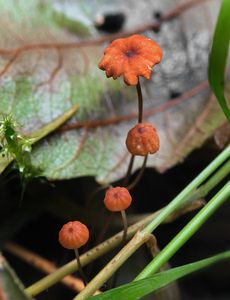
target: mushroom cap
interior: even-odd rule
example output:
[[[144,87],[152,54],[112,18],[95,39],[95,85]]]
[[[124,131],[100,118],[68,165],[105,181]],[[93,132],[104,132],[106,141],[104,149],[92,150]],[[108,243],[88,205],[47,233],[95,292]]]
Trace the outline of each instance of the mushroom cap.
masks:
[[[63,225],[63,226],[59,232],[59,241],[61,245],[65,248],[70,249],[74,249],[79,248],[84,245],[88,241],[89,237],[89,231],[87,227],[82,223],[78,221],[71,221],[67,223]]]
[[[107,209],[113,212],[116,212],[121,211],[126,209],[131,205],[132,199],[132,198],[127,188],[121,187],[116,187],[114,188],[109,188],[106,192],[104,200],[104,203]]]
[[[148,154],[152,154],[156,153],[159,149],[160,143],[159,137],[157,133],[156,129],[152,124],[148,123],[140,123],[136,125],[128,132],[128,134],[126,140],[126,145],[128,150],[131,154],[141,156],[145,156]]]
[[[160,46],[154,41],[144,36],[136,34],[126,38],[120,38],[113,41],[104,51],[104,55],[98,64],[99,68],[105,71],[108,78],[112,76],[114,80],[123,75],[124,81],[127,85],[137,85],[139,76],[143,76],[145,78],[149,80],[151,76],[153,66],[161,62],[162,56],[162,50]]]

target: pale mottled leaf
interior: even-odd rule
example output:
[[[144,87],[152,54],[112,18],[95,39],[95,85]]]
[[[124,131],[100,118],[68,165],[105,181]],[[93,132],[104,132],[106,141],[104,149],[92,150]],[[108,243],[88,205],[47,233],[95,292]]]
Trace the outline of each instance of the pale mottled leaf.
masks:
[[[69,123],[73,124],[77,122],[78,126],[75,130],[63,132],[59,131],[40,142],[33,149],[33,164],[43,171],[43,175],[53,179],[65,179],[88,175],[95,176],[99,182],[109,182],[124,176],[129,159],[125,144],[126,133],[136,122],[135,113],[137,109],[135,88],[125,86],[122,80],[115,81],[106,78],[104,73],[96,67],[106,44],[95,43],[89,46],[73,47],[73,43],[90,38],[79,37],[67,25],[61,26],[53,16],[56,1],[44,1],[41,9],[41,1],[21,1],[15,5],[15,1],[1,1],[0,40],[0,112],[6,114],[11,112],[22,126],[21,131],[28,136],[45,126],[76,104],[80,105],[79,110]],[[151,156],[147,164],[160,170],[164,170],[180,161],[195,148],[199,147],[224,121],[224,116],[214,102],[210,100],[210,93],[207,89],[207,84],[201,85],[201,89],[170,102],[171,95],[183,94],[206,79],[208,55],[214,22],[220,5],[214,1],[205,2],[183,13],[175,19],[163,23],[158,34],[151,31],[143,33],[154,39],[162,46],[164,54],[163,62],[154,69],[152,79],[148,82],[142,81],[145,103],[145,119],[157,127],[161,140],[161,148],[158,154]],[[115,4],[108,1],[90,5],[86,1],[84,8],[91,7],[86,14],[90,21],[88,25],[91,38],[96,40],[101,37],[92,26],[96,14],[110,11],[121,11],[126,14],[127,20],[124,30],[130,30],[143,24],[143,15],[145,15],[144,22],[153,21],[152,17],[153,11],[167,12],[175,7],[178,1],[155,1],[145,0],[131,5],[132,1],[117,0]],[[78,10],[82,2],[60,1],[66,7]],[[23,46],[26,50],[21,52],[3,52]],[[67,47],[44,47],[44,43],[60,45],[64,43]],[[142,159],[138,158],[135,163],[135,169],[141,165]],[[97,122],[96,126],[89,128],[89,122]],[[27,46],[32,44],[38,44],[32,49]],[[66,19],[72,18],[67,12]],[[120,116],[125,116],[121,121]]]

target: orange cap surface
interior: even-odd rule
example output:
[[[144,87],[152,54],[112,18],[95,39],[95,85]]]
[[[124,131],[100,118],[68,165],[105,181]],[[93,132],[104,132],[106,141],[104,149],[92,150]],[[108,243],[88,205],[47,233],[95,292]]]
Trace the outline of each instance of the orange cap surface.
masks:
[[[123,75],[124,77],[124,82],[128,85],[137,85],[138,81],[138,76],[142,76],[146,78],[146,79],[150,79],[152,71],[153,65],[160,63],[162,56],[162,50],[160,46],[154,41],[141,35],[133,35],[127,38],[122,38],[114,40],[104,51],[104,55],[98,64],[99,68],[105,71],[107,77],[113,77],[114,80]]]
[[[160,143],[159,137],[155,128],[152,124],[148,123],[139,123],[131,129],[128,133],[126,141],[126,145],[128,150],[131,154],[141,156],[145,156],[148,154],[152,154],[156,153],[159,149]]]
[[[70,249],[80,248],[82,246],[88,241],[89,237],[89,231],[87,227],[82,223],[78,221],[71,221],[67,223],[63,225],[63,226],[59,232],[59,241],[61,245],[65,248]]]
[[[129,189],[127,189],[123,187],[114,187],[116,188],[111,188],[107,190],[105,195],[104,202],[105,205],[107,209],[111,211],[116,212],[127,209],[131,204],[132,200],[132,198],[128,190]]]

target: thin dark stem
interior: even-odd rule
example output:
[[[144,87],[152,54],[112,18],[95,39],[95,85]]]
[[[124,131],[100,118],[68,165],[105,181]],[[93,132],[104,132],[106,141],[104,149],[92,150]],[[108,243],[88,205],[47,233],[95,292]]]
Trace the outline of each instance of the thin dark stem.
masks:
[[[135,157],[136,156],[132,155],[131,156],[129,164],[126,175],[123,182],[123,186],[126,186],[128,184],[131,174],[132,170]]]
[[[138,81],[138,85],[137,83],[136,88],[138,96],[138,123],[142,123],[143,115],[143,99],[141,87],[139,79]]]
[[[80,274],[85,286],[86,286],[88,282],[82,268],[80,260],[79,252],[77,248],[74,249],[74,250],[76,257],[78,266],[78,270]]]
[[[128,226],[126,214],[124,209],[123,211],[122,209],[121,213],[122,219],[124,230],[123,232],[122,243],[121,242],[122,245],[125,244],[127,238],[127,234]]]
[[[138,174],[134,180],[131,184],[127,186],[127,189],[130,190],[134,188],[140,180],[141,179],[145,169],[147,163],[148,155],[146,155],[143,162],[142,166]]]

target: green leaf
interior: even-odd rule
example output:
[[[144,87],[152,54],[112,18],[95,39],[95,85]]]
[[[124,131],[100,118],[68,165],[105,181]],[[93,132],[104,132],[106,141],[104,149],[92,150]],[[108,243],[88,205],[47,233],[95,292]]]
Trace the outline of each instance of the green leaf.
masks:
[[[164,287],[169,284],[185,276],[209,266],[222,260],[230,258],[230,251],[226,251],[212,257],[182,266],[178,267],[156,274],[145,279],[140,280],[127,284],[123,285],[119,287],[98,295],[89,298],[89,299],[102,300],[118,300],[116,299],[123,300],[134,300],[139,299]]]
[[[13,270],[9,265],[3,256],[0,255],[0,299],[9,300],[27,300],[32,299],[24,292],[24,288],[22,284]]]
[[[227,102],[225,98],[224,91],[224,81],[225,71],[227,60],[229,47],[230,37],[230,0],[223,0],[222,3],[217,22],[214,35],[212,47],[209,59],[208,75],[210,84],[215,95],[219,103],[229,122],[230,122],[230,110],[228,107]]]

